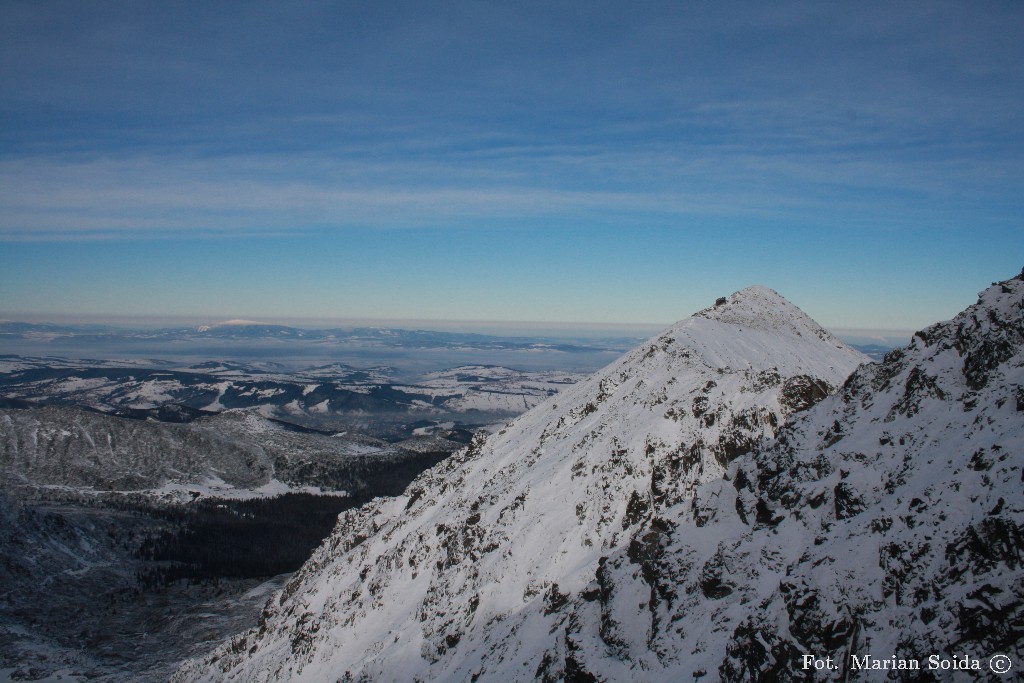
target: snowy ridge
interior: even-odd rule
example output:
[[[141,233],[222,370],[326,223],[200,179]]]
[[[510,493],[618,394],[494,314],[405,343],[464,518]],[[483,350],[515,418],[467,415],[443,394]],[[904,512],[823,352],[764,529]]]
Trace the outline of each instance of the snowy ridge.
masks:
[[[221,491],[234,497],[269,486],[268,493],[283,484],[295,490],[356,491],[383,477],[389,468],[404,467],[429,460],[428,455],[451,451],[457,445],[438,436],[392,444],[355,433],[330,436],[320,433],[297,431],[282,423],[266,419],[253,410],[232,410],[181,424],[123,418],[77,408],[52,406],[29,409],[0,409],[0,488],[11,486],[50,486],[86,488],[102,491],[151,491],[171,484],[190,491]]]
[[[251,438],[246,441],[228,438],[214,430],[206,431],[187,425],[123,419],[81,409],[52,406],[28,410],[0,410],[0,483],[23,482],[28,484],[88,487],[116,490],[134,490],[158,487],[169,482],[189,483],[217,476],[235,486],[251,488],[266,484],[273,472],[273,459]]]
[[[832,656],[846,670],[851,657],[919,659],[924,669],[929,655],[976,657],[986,671],[989,654],[1009,654],[1020,671],[1024,633],[1024,502],[1020,496],[1024,443],[1024,274],[983,291],[977,303],[953,319],[918,332],[910,345],[887,355],[883,363],[860,368],[838,393],[787,427],[772,450],[737,462],[730,491],[710,486],[698,493],[695,505],[720,524],[705,523],[720,533],[739,517],[745,526],[732,538],[704,548],[705,563],[689,587],[716,576],[721,583],[695,593],[704,599],[681,600],[674,613],[716,621],[726,633],[718,648],[707,649],[706,668],[731,681],[749,672],[766,679],[792,671],[794,652],[811,652]],[[677,563],[697,550],[696,534],[679,530],[668,553]],[[681,660],[692,666],[699,637],[694,634],[676,643]],[[714,596],[732,591],[724,601]]]
[[[790,302],[773,290],[760,285],[755,285],[744,289],[728,297],[720,299],[713,305],[694,314],[693,318],[704,318],[734,325],[764,330],[785,330],[797,336],[810,334],[824,341],[831,341],[833,336]]]
[[[591,378],[538,405],[491,438],[477,438],[469,448],[421,475],[399,499],[380,499],[343,515],[335,532],[265,609],[259,628],[230,642],[207,659],[184,666],[176,680],[472,680],[529,680],[567,675],[572,666],[566,633],[577,605],[590,605],[595,576],[601,576],[610,555],[625,553],[666,512],[688,509],[695,489],[720,479],[732,461],[774,433],[785,416],[812,405],[838,386],[865,357],[844,345],[771,290],[751,287],[672,327]],[[626,649],[621,665],[633,670],[658,664],[653,651],[636,658]],[[600,617],[592,624],[579,624],[617,642]]]

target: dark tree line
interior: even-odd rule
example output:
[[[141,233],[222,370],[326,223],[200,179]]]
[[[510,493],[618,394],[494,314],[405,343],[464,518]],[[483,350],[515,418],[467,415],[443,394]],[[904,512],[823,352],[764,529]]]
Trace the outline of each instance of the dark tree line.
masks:
[[[215,583],[221,579],[266,578],[298,570],[334,527],[338,516],[344,510],[360,506],[375,497],[399,495],[418,474],[447,457],[447,452],[408,453],[397,459],[383,462],[372,458],[353,457],[340,474],[323,463],[290,464],[290,479],[302,481],[340,480],[331,483],[352,493],[347,497],[294,493],[271,498],[240,500],[198,497],[187,505],[155,504],[146,496],[131,494],[112,495],[85,503],[141,515],[158,522],[163,530],[146,532],[134,555],[147,565],[137,573],[139,587],[145,590],[163,587],[175,581],[186,580],[193,583]],[[132,532],[132,541],[139,537]]]
[[[187,580],[193,583],[215,582],[222,578],[264,578],[297,570],[335,526],[339,512],[366,502],[363,496],[357,498],[290,493],[275,498],[246,500],[203,499],[179,510],[175,528],[145,538],[138,552],[139,558],[156,564],[139,573],[138,580],[143,589],[161,587],[178,580]]]
[[[377,456],[353,456],[340,463],[320,461],[308,461],[290,462],[280,457],[275,463],[275,472],[285,481],[305,483],[336,490],[342,490],[375,496],[396,496],[401,494],[412,480],[423,471],[439,463],[452,453],[446,451],[418,453],[407,451],[396,457],[384,460]]]

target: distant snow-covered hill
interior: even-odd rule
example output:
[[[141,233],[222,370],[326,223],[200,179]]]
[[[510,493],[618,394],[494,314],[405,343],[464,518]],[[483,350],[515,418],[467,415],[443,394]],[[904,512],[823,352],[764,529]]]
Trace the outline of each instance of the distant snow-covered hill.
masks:
[[[474,425],[503,420],[521,413],[585,376],[578,373],[547,371],[524,372],[495,366],[466,366],[428,373],[417,379],[399,382],[392,377],[393,369],[385,366],[360,368],[334,363],[288,371],[271,363],[242,363],[226,361],[209,361],[182,367],[166,361],[121,362],[9,356],[0,358],[0,398],[1,402],[26,401],[37,404],[77,405],[129,416],[174,405],[193,411],[177,417],[152,413],[148,416],[182,421],[197,416],[194,411],[218,412],[237,408],[259,408],[264,415],[320,427],[371,423],[378,434],[392,436],[401,432],[400,424],[428,419]]]
[[[253,411],[228,411],[182,423],[124,418],[72,407],[51,406],[26,409],[0,409],[0,487],[25,486],[54,486],[113,491],[129,491],[184,488],[228,495],[235,489],[248,490],[265,489],[268,494],[306,488],[356,493],[367,489],[378,494],[400,492],[410,477],[454,451],[459,445],[440,436],[422,437],[394,444],[357,434],[324,434],[267,419]]]
[[[531,370],[568,369],[587,372],[600,367],[640,341],[640,337],[613,336],[583,329],[576,338],[542,336],[511,336],[374,327],[309,329],[238,320],[220,324],[158,329],[136,329],[89,325],[58,325],[0,321],[0,354],[46,357],[113,358],[142,359],[171,356],[178,361],[224,359],[247,363],[257,357],[265,364],[286,363],[293,367],[301,362],[348,363],[356,365],[384,363],[400,367],[403,374],[415,374],[466,364],[495,363]]]
[[[866,357],[839,341],[771,289],[752,286],[675,325],[594,376],[543,402],[493,436],[474,440],[470,447],[419,477],[400,498],[376,501],[343,515],[333,535],[265,608],[259,627],[232,640],[207,658],[184,666],[176,680],[394,680],[672,680],[690,661],[677,645],[688,642],[670,617],[686,595],[675,595],[672,580],[688,581],[693,567],[662,564],[663,548],[680,524],[696,528],[729,499],[726,475],[787,419],[826,398]],[[735,534],[760,521],[756,511],[744,523],[734,508],[726,532]],[[717,486],[722,502],[718,506],[709,492]]]

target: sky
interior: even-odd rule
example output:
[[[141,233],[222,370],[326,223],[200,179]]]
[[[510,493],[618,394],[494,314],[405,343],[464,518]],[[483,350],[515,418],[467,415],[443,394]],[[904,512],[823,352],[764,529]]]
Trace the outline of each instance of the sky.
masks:
[[[0,0],[0,316],[17,319],[67,316],[421,320],[670,323],[752,283],[773,287],[831,330],[911,330],[954,316],[991,282],[1018,274],[1024,262],[1024,4],[1017,2],[600,2],[137,2]]]

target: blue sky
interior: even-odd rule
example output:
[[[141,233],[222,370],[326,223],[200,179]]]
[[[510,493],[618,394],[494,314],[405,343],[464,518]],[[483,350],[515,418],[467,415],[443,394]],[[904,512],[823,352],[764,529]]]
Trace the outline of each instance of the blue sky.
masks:
[[[1024,6],[1019,2],[836,3],[802,2],[293,2],[4,2],[0,4],[0,313],[8,317],[59,315],[517,320],[555,322],[669,323],[753,282],[773,287],[830,328],[912,329],[956,314],[989,282],[1017,274],[1024,262]]]

